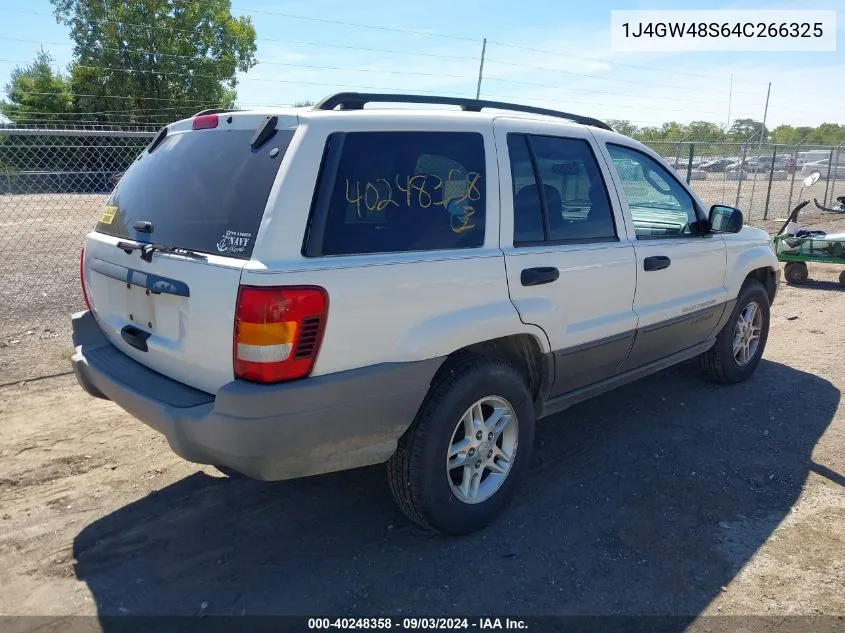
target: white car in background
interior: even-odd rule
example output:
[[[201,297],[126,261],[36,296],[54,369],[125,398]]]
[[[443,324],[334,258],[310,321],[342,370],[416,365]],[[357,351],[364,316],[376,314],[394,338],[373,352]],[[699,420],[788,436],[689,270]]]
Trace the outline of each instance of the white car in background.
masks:
[[[839,180],[845,179],[845,155],[839,163],[832,166],[829,158],[815,162],[805,163],[800,172],[800,176],[806,176],[818,171],[821,175],[821,179],[835,178]]]

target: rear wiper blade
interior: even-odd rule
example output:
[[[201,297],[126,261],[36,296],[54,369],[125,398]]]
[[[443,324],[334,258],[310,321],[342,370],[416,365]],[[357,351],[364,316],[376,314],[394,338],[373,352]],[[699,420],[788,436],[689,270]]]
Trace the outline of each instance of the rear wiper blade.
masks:
[[[141,250],[141,257],[144,261],[151,262],[153,253],[157,251],[176,254],[199,259],[207,259],[207,255],[181,247],[171,246],[149,243],[135,243],[123,241],[119,241],[116,246],[127,253],[127,254],[134,250]]]

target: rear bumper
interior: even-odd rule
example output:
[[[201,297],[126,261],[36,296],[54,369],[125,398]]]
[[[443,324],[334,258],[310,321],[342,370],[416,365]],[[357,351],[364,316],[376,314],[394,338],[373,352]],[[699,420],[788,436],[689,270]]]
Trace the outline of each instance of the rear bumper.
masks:
[[[276,385],[262,385],[236,380],[224,385],[214,396],[173,380],[138,363],[115,348],[104,335],[89,311],[73,315],[73,340],[76,349],[71,361],[79,384],[92,396],[111,400],[138,419],[166,436],[173,451],[192,462],[229,467],[259,480],[281,480],[385,462],[395,451],[397,440],[412,422],[442,359],[403,363],[389,363]]]

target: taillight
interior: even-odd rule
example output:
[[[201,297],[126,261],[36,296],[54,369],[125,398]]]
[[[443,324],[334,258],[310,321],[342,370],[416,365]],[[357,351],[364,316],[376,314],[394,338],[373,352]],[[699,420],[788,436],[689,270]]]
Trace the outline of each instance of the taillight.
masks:
[[[236,311],[233,353],[235,378],[264,383],[271,383],[300,378],[308,375],[311,371],[319,350],[327,316],[328,298],[324,289],[316,287],[264,287],[240,286]]]
[[[84,276],[84,246],[80,253],[80,259],[79,270],[81,287],[83,295],[84,302],[87,309],[90,310],[91,308],[87,293]]]
[[[208,114],[206,115],[200,115],[193,118],[192,127],[193,130],[208,129],[216,128],[218,125],[218,114]]]

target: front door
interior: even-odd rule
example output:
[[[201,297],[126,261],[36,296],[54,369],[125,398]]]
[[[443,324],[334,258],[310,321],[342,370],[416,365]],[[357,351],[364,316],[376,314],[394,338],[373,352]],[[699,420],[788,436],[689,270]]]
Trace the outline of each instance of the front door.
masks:
[[[502,219],[500,241],[505,257],[510,297],[524,322],[540,326],[547,333],[555,358],[555,378],[551,396],[566,393],[615,374],[630,350],[638,319],[632,308],[636,281],[634,248],[626,232],[617,196],[608,194],[610,175],[605,161],[598,160],[593,138],[587,131],[575,127],[563,133],[560,125],[497,118],[495,133],[501,171],[500,183]]]
[[[726,251],[723,237],[703,231],[703,212],[694,198],[672,173],[651,156],[628,146],[608,144],[606,150],[615,170],[617,189],[624,194],[623,204],[627,205],[634,235],[637,277],[634,310],[638,317],[638,330],[634,345],[623,369],[632,369],[691,347],[704,341],[713,334],[726,305],[727,291],[724,282],[726,267]]]

